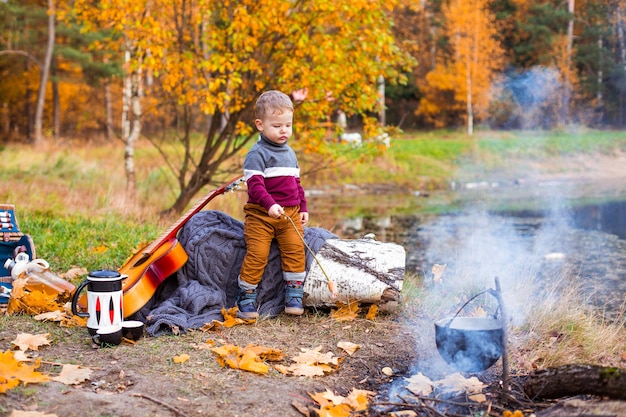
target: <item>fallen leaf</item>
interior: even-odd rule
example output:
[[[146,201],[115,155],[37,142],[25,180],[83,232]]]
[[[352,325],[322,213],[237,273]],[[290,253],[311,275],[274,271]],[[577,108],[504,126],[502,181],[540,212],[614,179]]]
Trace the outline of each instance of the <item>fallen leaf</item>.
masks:
[[[176,363],[183,363],[187,362],[190,358],[191,357],[187,354],[183,353],[184,354],[178,355],[173,357],[173,362]]]
[[[405,378],[408,382],[407,389],[416,395],[430,395],[433,390],[433,382],[426,376],[419,372],[418,374],[414,375],[409,378]]]
[[[352,354],[358,350],[362,346],[346,341],[339,341],[337,345],[339,348],[343,350],[351,356]]]
[[[355,320],[360,309],[357,302],[353,302],[348,304],[338,303],[337,304],[338,309],[331,312],[330,317],[338,321],[350,321]]]
[[[369,399],[377,394],[376,392],[364,390],[361,390],[353,388],[350,393],[346,399],[347,403],[356,411],[365,411],[368,409]]]
[[[104,245],[98,245],[100,246],[93,247],[91,250],[92,253],[96,254],[100,254],[104,253],[108,251],[108,247]]]
[[[327,389],[327,391],[323,393],[322,397],[327,400],[331,403],[335,405],[338,405],[343,403],[345,399],[343,396],[339,396],[333,393],[331,390]]]
[[[86,268],[80,267],[75,267],[70,269],[66,272],[60,275],[61,278],[71,281],[77,278],[88,274],[89,272]]]
[[[467,378],[463,377],[459,372],[447,376],[443,379],[436,382],[437,386],[443,390],[443,392],[465,392],[470,395],[481,393],[483,388],[487,386],[475,377]]]
[[[288,367],[277,365],[277,366],[283,369],[282,373],[289,374],[296,376],[304,376],[308,377],[323,376],[325,375],[325,369],[320,366],[316,365],[302,364],[294,364]]]
[[[433,282],[437,283],[441,280],[442,276],[445,271],[447,264],[439,265],[441,264],[434,264],[432,268],[433,278]]]
[[[332,352],[328,352],[324,354],[321,353],[322,346],[321,345],[313,349],[307,349],[301,348],[302,353],[294,357],[294,361],[298,363],[307,364],[324,364],[339,365],[340,358],[334,356]]]
[[[351,408],[346,404],[340,404],[338,405],[329,405],[321,408],[319,412],[320,417],[351,417],[353,414]]]
[[[502,415],[504,417],[524,417],[524,414],[519,410],[515,410],[514,412],[508,411],[510,410],[505,410]]]
[[[54,310],[56,311],[47,312],[39,314],[33,317],[35,320],[40,321],[52,321],[56,322],[60,321],[64,318],[64,314],[59,310]]]
[[[22,362],[30,361],[32,358],[28,356],[27,356],[25,352],[21,350],[18,350],[13,352],[14,354],[14,358],[19,361]]]
[[[327,390],[323,392],[309,393],[309,396],[321,407],[323,407],[333,403],[327,398],[326,394],[329,393],[333,394],[332,393],[329,389],[325,389]]]
[[[253,350],[248,349],[244,350],[243,354],[239,362],[239,369],[254,372],[260,374],[268,374],[269,366],[264,363],[255,353]]]
[[[19,350],[26,351],[29,349],[37,351],[40,346],[47,345],[51,343],[48,339],[49,333],[35,335],[24,333],[20,333],[11,343],[19,348]]]
[[[67,385],[75,385],[89,379],[93,370],[78,365],[64,364],[61,371],[58,376],[52,378],[52,380],[63,383]]]
[[[0,393],[6,393],[7,390],[14,388],[19,385],[20,380],[23,384],[32,383],[36,383],[48,381],[50,377],[34,370],[40,366],[40,359],[37,360],[34,365],[30,366],[17,360],[11,351],[0,353]]]
[[[9,416],[7,417],[59,417],[55,414],[49,414],[42,412],[35,411],[31,411],[13,410]]]
[[[262,359],[270,361],[279,361],[283,360],[283,353],[279,350],[259,345],[249,344],[244,350],[245,352],[249,350],[253,352],[257,355]]]
[[[468,396],[469,399],[475,402],[482,403],[486,401],[486,397],[484,394],[480,393],[481,394],[476,394]]]
[[[373,320],[376,318],[378,311],[379,308],[378,305],[374,304],[370,305],[370,306],[366,315],[366,319],[369,320]]]

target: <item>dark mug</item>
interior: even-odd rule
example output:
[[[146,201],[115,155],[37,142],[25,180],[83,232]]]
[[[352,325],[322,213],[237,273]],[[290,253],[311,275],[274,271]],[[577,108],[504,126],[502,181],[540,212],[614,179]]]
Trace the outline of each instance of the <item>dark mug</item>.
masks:
[[[97,329],[95,334],[92,337],[93,343],[102,347],[118,345],[122,342],[123,334],[123,329],[121,325],[111,325],[107,326],[103,326]]]
[[[123,332],[123,337],[129,340],[133,341],[137,341],[143,336],[144,332],[144,324],[142,321],[134,320],[131,320],[122,322]]]

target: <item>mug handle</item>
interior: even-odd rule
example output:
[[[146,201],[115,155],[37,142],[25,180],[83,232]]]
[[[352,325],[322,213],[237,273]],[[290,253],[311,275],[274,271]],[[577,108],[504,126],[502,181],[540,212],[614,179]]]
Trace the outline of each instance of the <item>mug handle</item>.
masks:
[[[81,292],[83,288],[87,285],[89,281],[85,279],[74,292],[72,297],[71,306],[72,313],[80,317],[89,317],[89,313],[79,312],[77,309],[77,304],[80,292]]]

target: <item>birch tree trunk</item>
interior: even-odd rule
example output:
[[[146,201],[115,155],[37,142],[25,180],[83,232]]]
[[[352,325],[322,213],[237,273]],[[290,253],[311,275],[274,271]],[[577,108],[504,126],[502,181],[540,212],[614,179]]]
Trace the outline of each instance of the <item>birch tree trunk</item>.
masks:
[[[36,144],[40,143],[42,139],[42,123],[46,89],[52,58],[55,41],[55,18],[56,14],[54,0],[48,0],[48,39],[45,58],[43,66],[41,69],[41,75],[36,107],[34,125],[34,135],[33,142]]]
[[[376,304],[390,310],[396,309],[403,284],[405,272],[406,252],[402,246],[394,243],[377,241],[372,237],[352,240],[328,239],[317,253],[306,278],[304,286],[305,295],[303,299],[304,306],[335,306],[337,302],[347,303],[354,302]],[[334,282],[338,295],[334,298],[329,288],[328,279]]]
[[[127,182],[126,187],[126,198],[127,202],[134,204],[136,200],[136,175],[134,163],[134,146],[141,133],[142,125],[142,107],[141,102],[143,95],[143,78],[140,63],[136,69],[128,70],[124,76],[123,109],[122,121],[123,131],[123,139],[125,144],[124,161]],[[128,48],[125,55],[127,66],[130,61],[131,52]]]
[[[563,98],[562,121],[565,124],[569,123],[570,119],[571,82],[571,66],[573,46],[574,26],[574,18],[575,0],[568,0],[568,11],[570,14],[570,18],[568,24],[566,54],[566,66],[564,69],[564,87]]]
[[[111,141],[114,136],[113,125],[112,104],[112,101],[110,83],[110,79],[106,79],[104,82],[105,104],[105,112],[106,128],[105,133],[107,141]]]
[[[56,78],[57,72],[57,59],[53,57],[53,61],[51,70],[52,80],[53,107],[53,132],[55,141],[58,141],[60,137],[60,126],[61,112],[60,99],[59,84]]]

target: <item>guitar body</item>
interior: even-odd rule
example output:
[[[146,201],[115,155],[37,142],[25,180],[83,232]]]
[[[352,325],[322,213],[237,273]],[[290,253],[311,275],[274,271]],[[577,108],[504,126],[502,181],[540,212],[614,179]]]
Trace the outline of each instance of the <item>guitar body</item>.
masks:
[[[188,261],[188,256],[184,249],[176,238],[170,238],[161,245],[147,257],[140,251],[128,260],[119,270],[120,274],[127,276],[122,285],[123,295],[123,310],[125,318],[133,314],[143,307],[150,299],[154,294],[159,285],[167,278],[179,270]]]
[[[176,238],[177,232],[192,216],[198,212],[215,197],[235,189],[244,181],[244,177],[238,177],[220,188],[212,191],[201,201],[192,208],[184,215],[162,235],[152,243],[136,253],[118,270],[120,274],[127,276],[122,284],[123,296],[123,312],[124,318],[131,316],[144,306],[152,297],[160,284],[171,275],[179,270],[188,261],[188,256],[183,247]],[[77,300],[77,306],[84,310],[87,308],[87,296],[84,295]]]

